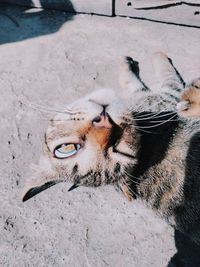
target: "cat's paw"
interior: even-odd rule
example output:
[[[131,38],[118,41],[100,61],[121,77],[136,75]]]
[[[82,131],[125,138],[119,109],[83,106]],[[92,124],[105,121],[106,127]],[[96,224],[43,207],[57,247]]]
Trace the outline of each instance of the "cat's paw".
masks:
[[[177,105],[177,110],[180,115],[184,117],[200,117],[200,78],[196,80],[195,80],[184,90],[182,95],[181,96],[181,100]]]
[[[171,59],[163,52],[157,52],[153,54],[152,61],[153,67],[158,79],[162,81],[163,81],[163,77],[167,76],[165,75],[173,74],[175,72]]]
[[[154,58],[158,58],[163,60],[167,60],[166,59],[168,60],[168,57],[167,54],[161,51],[158,51],[154,53],[153,56]]]
[[[154,53],[152,58],[153,66],[155,69],[156,71],[157,69],[157,68],[162,66],[162,65],[167,63],[168,65],[169,63],[169,59],[167,55],[168,54],[163,53],[165,52],[159,51]]]

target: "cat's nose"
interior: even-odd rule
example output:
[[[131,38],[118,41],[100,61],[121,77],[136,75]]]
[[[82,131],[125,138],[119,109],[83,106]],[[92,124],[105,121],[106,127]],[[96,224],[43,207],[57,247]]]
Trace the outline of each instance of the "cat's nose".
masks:
[[[104,128],[110,129],[113,126],[111,120],[107,114],[102,114],[93,119],[92,123],[95,127]]]

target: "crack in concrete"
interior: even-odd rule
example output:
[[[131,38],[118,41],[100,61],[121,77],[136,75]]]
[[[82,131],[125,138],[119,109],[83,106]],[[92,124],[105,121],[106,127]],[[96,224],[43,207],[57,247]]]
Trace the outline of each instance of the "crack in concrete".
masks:
[[[200,5],[200,4],[194,3],[189,3],[184,1],[180,1],[182,2],[170,3],[162,5],[153,6],[138,8],[134,8],[137,10],[146,10],[161,9],[165,9],[176,6],[186,5],[191,6],[195,6],[199,7]]]
[[[191,25],[182,23],[171,22],[159,20],[153,19],[142,17],[132,16],[134,17],[130,16],[120,15],[117,17],[125,17],[125,18],[129,17],[130,19],[143,20],[152,22],[164,24],[183,27],[193,28],[200,29],[200,26],[195,25]]]

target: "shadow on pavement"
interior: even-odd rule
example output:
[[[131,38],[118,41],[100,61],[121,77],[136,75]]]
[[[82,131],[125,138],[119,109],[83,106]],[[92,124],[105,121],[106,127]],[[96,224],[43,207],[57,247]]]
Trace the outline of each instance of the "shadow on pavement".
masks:
[[[172,258],[169,264],[168,263],[168,267],[196,267],[200,266],[200,246],[190,240],[189,238],[178,231],[175,231],[175,242],[177,250],[177,252]]]
[[[20,41],[27,39],[49,34],[57,32],[64,23],[68,21],[72,20],[75,13],[75,10],[71,2],[65,0],[65,9],[67,5],[69,11],[70,9],[70,13],[63,12],[61,11],[37,9],[38,8],[32,9],[30,7],[33,1],[27,0],[27,7],[15,6],[7,4],[0,3],[0,44],[2,44]],[[42,5],[43,1],[40,1]]]

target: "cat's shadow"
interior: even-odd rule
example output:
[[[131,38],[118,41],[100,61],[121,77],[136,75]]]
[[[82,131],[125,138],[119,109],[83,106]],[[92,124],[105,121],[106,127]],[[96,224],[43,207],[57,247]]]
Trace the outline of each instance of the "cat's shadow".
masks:
[[[32,2],[31,0],[26,0],[27,4],[26,3],[27,7],[24,7],[15,5],[11,5],[3,3],[0,3],[0,44],[2,44],[20,41],[40,36],[54,33],[58,31],[65,22],[72,20],[75,13],[75,10],[70,0],[65,0],[64,5],[65,9],[70,11],[69,13],[58,11],[53,10],[49,9],[50,10],[36,9],[30,9]],[[41,6],[44,0],[41,0]],[[62,3],[63,1],[59,1]]]
[[[192,240],[192,238],[197,240],[200,245],[200,237],[199,231],[200,225],[200,211],[199,207],[200,197],[199,190],[200,186],[199,173],[200,159],[199,155],[200,143],[200,132],[198,132],[192,136],[189,146],[186,159],[185,178],[183,190],[185,196],[183,197],[187,200],[185,203],[184,210],[182,207],[181,211],[184,211],[184,216],[182,217],[177,216],[176,221],[179,225],[181,225],[187,229],[190,224],[190,230],[187,236],[176,230],[175,233],[175,244],[178,252],[174,255],[169,264],[168,267],[196,267],[200,266],[200,246]],[[185,223],[183,225],[182,220],[184,219]]]
[[[175,244],[177,249],[177,253],[172,257],[167,267],[196,267],[200,266],[200,246],[193,242],[186,236],[180,232],[176,230],[175,231]]]

